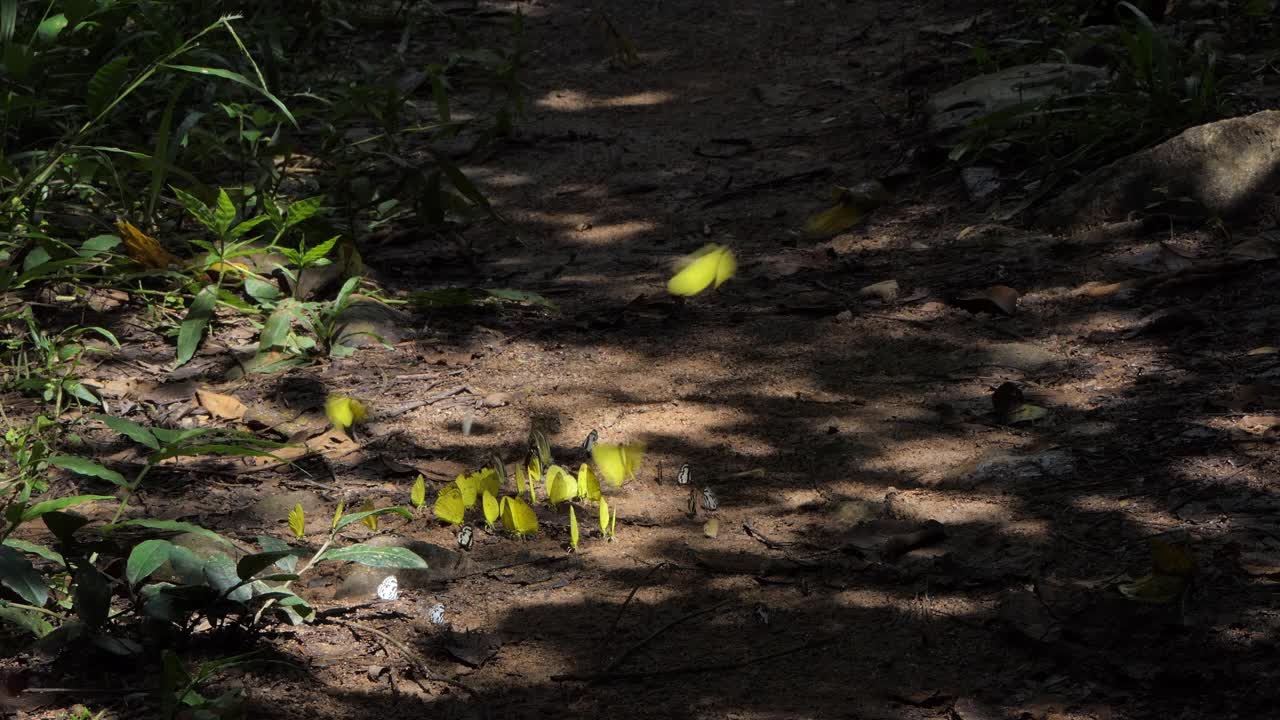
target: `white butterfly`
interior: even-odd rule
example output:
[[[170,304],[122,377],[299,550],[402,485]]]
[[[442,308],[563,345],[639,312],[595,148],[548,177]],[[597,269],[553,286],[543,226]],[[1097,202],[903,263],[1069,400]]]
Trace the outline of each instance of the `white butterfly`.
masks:
[[[719,506],[719,501],[712,488],[710,486],[703,488],[701,502],[702,506],[705,510],[712,511],[717,510]]]
[[[679,485],[689,485],[691,478],[691,469],[689,463],[683,463],[680,467],[676,477],[676,483]]]
[[[378,586],[376,590],[376,595],[379,600],[386,601],[394,601],[398,599],[399,591],[397,578],[393,575],[386,577]]]
[[[770,623],[770,615],[768,607],[763,603],[757,602],[754,607],[754,612],[758,620],[764,625],[768,626]]]
[[[443,625],[445,622],[445,609],[443,604],[438,603],[430,608],[428,618],[431,623],[437,625]]]
[[[469,525],[462,527],[457,536],[457,541],[461,548],[468,551],[471,549],[474,539],[474,531],[472,526]]]
[[[592,449],[598,440],[598,432],[596,429],[592,429],[587,436],[580,448],[583,453],[589,453]]]

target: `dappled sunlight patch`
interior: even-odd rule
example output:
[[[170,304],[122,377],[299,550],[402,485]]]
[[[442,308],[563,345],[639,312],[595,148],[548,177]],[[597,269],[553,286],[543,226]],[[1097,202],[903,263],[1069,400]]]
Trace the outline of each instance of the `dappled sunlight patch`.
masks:
[[[568,89],[552,91],[535,101],[536,107],[562,112],[581,112],[604,109],[632,108],[654,106],[671,102],[675,96],[665,91],[648,91],[607,98],[596,97],[584,92]]]

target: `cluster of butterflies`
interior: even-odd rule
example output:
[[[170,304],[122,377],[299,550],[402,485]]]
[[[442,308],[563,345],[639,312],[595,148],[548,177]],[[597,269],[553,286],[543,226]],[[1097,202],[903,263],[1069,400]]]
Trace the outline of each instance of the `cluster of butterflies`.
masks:
[[[538,518],[532,507],[539,503],[539,486],[546,502],[554,507],[569,502],[570,546],[576,550],[581,539],[574,501],[599,503],[599,525],[603,536],[611,540],[616,534],[617,508],[611,506],[603,494],[596,470],[611,486],[620,487],[636,475],[645,451],[640,444],[617,445],[598,442],[598,433],[593,429],[580,448],[582,455],[591,457],[593,465],[583,461],[576,474],[554,463],[548,438],[542,431],[535,429],[530,434],[528,451],[524,462],[514,469],[515,494],[499,496],[508,476],[506,466],[495,456],[493,465],[469,474],[462,474],[438,492],[434,505],[434,516],[451,525],[461,526],[457,536],[458,544],[465,549],[470,549],[476,539],[473,526],[464,524],[468,510],[481,506],[486,527],[493,528],[498,521],[506,531],[518,537],[532,535],[539,530]],[[420,475],[411,493],[411,499],[416,508],[425,504],[425,480]]]
[[[703,487],[699,493],[696,487],[691,484],[691,466],[687,463],[683,463],[676,474],[676,484],[683,486],[691,486],[687,505],[687,514],[691,517],[695,517],[699,503],[705,511],[716,511],[719,507],[719,500],[713,489],[709,486]]]

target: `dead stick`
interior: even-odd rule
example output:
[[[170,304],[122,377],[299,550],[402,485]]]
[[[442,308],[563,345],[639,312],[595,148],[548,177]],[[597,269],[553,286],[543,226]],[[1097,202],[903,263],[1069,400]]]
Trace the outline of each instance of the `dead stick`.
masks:
[[[659,636],[671,628],[686,621],[702,615],[708,614],[730,602],[732,598],[727,598],[707,608],[687,614],[676,619],[659,628],[643,639],[626,650],[606,666],[602,674],[608,674],[616,667],[636,652],[644,647]]]
[[[410,402],[382,413],[376,418],[377,422],[399,416],[424,406],[430,405],[453,396],[465,392],[471,392],[470,385],[462,385],[432,396],[423,400]]]
[[[831,636],[818,640],[809,642],[777,652],[733,662],[714,665],[696,665],[653,671],[643,671],[624,673],[613,673],[609,672],[559,675],[550,677],[552,681],[608,682],[622,680],[669,676],[678,676],[734,670],[773,659],[826,646],[840,639],[843,636]]]

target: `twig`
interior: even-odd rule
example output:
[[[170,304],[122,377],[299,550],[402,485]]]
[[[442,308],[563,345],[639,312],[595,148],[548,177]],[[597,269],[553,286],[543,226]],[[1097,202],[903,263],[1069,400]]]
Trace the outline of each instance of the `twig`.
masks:
[[[342,625],[356,631],[367,633],[376,637],[400,651],[427,679],[453,685],[465,691],[475,698],[480,699],[480,693],[463,682],[435,673],[427,664],[424,658],[411,648],[388,634],[369,626],[339,618],[329,617],[325,621]]]
[[[411,402],[381,413],[375,420],[380,421],[400,416],[424,406],[430,405],[443,400],[465,392],[473,392],[469,385],[462,385],[432,396],[423,400]]]
[[[558,675],[550,677],[551,681],[577,681],[590,683],[669,676],[678,676],[734,670],[781,657],[823,647],[839,640],[844,636],[836,635],[809,642],[784,650],[734,662],[709,665],[695,665],[652,671],[643,671],[624,673],[616,673],[608,672]]]
[[[774,189],[796,181],[828,176],[832,171],[831,167],[825,166],[806,171],[790,174],[764,181],[751,184],[738,188],[717,193],[701,205],[701,209],[707,209],[731,200],[753,194],[760,191]]]
[[[674,620],[659,628],[646,637],[623,652],[607,665],[602,674],[607,674],[636,652],[644,647],[659,636],[671,628],[686,621],[702,615],[708,614],[729,603],[732,598],[727,598],[707,608],[689,613]]]
[[[627,608],[640,588],[646,585],[649,578],[658,570],[669,564],[664,561],[650,568],[649,573],[648,571],[638,584],[633,587],[628,596],[620,608],[606,637],[611,636],[616,630]]]
[[[796,543],[774,541],[764,535],[753,527],[749,521],[744,521],[742,526],[745,533],[763,544],[768,548],[772,550],[778,550],[793,546]]]

